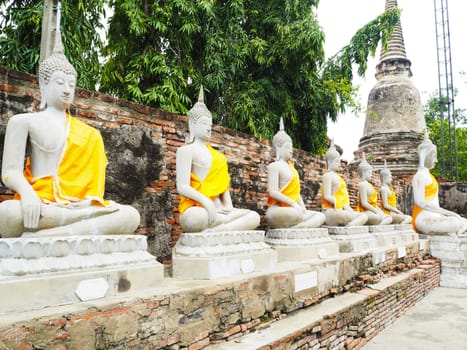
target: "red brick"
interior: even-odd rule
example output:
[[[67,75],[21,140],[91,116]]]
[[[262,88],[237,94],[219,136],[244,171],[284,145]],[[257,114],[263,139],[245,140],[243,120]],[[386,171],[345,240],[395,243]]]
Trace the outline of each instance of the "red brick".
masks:
[[[33,350],[33,345],[31,343],[27,342],[20,342],[18,346],[17,345],[16,350]]]

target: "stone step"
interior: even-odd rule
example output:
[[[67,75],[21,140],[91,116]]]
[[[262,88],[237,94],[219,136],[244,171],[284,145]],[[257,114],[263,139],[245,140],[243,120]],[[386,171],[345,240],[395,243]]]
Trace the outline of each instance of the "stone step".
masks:
[[[306,345],[305,349],[320,349],[324,348],[339,349],[356,349],[360,347],[400,316],[417,301],[428,293],[429,289],[418,288],[416,281],[409,290],[405,286],[420,278],[424,271],[422,265],[421,268],[414,269],[383,280],[371,286],[356,292],[348,292],[329,299],[305,309],[301,309],[281,319],[272,322],[265,328],[225,342],[210,345],[203,349],[210,350],[299,349]]]

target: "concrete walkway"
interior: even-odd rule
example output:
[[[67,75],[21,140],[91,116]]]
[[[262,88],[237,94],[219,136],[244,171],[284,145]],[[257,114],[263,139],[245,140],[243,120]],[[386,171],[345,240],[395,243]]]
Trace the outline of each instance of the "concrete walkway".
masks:
[[[439,287],[430,293],[390,326],[376,336],[361,349],[365,350],[467,350],[467,289],[461,289],[443,288]]]

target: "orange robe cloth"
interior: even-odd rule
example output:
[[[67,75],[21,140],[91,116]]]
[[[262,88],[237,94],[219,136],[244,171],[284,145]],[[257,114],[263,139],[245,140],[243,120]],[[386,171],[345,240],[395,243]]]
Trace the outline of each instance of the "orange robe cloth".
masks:
[[[289,182],[281,189],[280,188],[280,193],[285,195],[297,203],[299,202],[300,190],[300,182],[299,175],[292,162],[288,161],[289,166],[292,172],[292,176]],[[278,203],[278,201],[270,197],[268,197],[267,203],[269,207]],[[289,207],[287,203],[279,202],[280,206],[285,207]]]
[[[208,144],[206,144],[211,154],[212,160],[211,166],[205,179],[202,182],[195,174],[191,173],[190,180],[190,186],[204,195],[209,198],[212,199],[225,192],[230,186],[230,177],[228,173],[228,168],[227,161],[224,155],[218,151],[214,149]],[[195,206],[201,207],[201,204],[189,198],[180,195],[179,212],[182,213],[190,207]]]
[[[31,159],[27,158],[24,172],[24,176],[44,203],[67,203],[90,199],[96,204],[104,206],[110,205],[112,203],[103,199],[105,188],[105,176],[107,161],[103,141],[99,131],[76,118],[67,115],[67,139],[56,175],[43,177],[34,177],[31,170]],[[15,194],[15,199],[20,199],[19,194]]]
[[[397,205],[397,200],[395,192],[393,188],[389,186],[388,186],[390,193],[387,199],[388,203],[389,206],[396,207]],[[391,212],[390,210],[386,209],[383,207],[383,203],[381,201],[381,208],[384,212],[386,214],[390,214]]]
[[[369,184],[371,188],[372,192],[368,201],[369,204],[374,207],[377,207],[378,203],[377,192],[372,184]],[[367,209],[363,207],[360,201],[360,197],[358,200],[357,207],[354,209],[359,212],[363,212],[367,211]]]
[[[437,181],[435,177],[434,176],[430,174],[432,181],[431,183],[425,186],[425,198],[428,202],[429,201],[433,200],[437,195],[439,186]],[[417,216],[424,210],[415,204],[414,203],[412,214],[412,224],[415,231],[416,229],[416,225],[415,223]]]
[[[341,176],[336,174],[338,176],[339,180],[339,185],[338,189],[334,195],[336,202],[335,208],[338,209],[343,209],[345,205],[350,205],[350,201],[346,184],[344,180]],[[323,189],[321,188],[322,207],[325,209],[332,208],[334,208],[334,205],[326,200],[323,195]]]

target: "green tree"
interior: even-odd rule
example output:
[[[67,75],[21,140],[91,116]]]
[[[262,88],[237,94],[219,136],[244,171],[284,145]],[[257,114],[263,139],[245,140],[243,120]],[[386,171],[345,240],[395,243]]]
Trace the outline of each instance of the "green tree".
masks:
[[[359,66],[359,74],[364,74],[369,53],[374,55],[378,42],[387,40],[399,18],[399,11],[394,9],[383,14],[358,31],[349,44],[330,60],[326,61],[323,47],[325,36],[314,13],[319,1],[276,0],[264,1],[227,0],[223,1],[203,0],[175,0],[153,1],[115,0],[110,3],[115,11],[110,23],[108,43],[105,53],[108,59],[102,74],[102,89],[122,97],[158,107],[174,112],[185,113],[192,104],[201,81],[206,89],[206,102],[220,124],[261,137],[270,139],[277,130],[280,117],[284,117],[287,130],[294,139],[295,146],[314,152],[322,151],[326,146],[327,118],[334,120],[347,107],[355,107],[355,89],[352,84],[354,62]],[[122,38],[121,34],[125,29],[127,34]]]
[[[457,166],[458,180],[462,182],[467,181],[467,113],[465,109],[456,109],[452,117],[451,126],[446,119],[447,113],[447,104],[445,100],[441,99],[441,104],[438,93],[433,93],[425,105],[424,110],[425,118],[430,137],[437,146],[438,150],[438,162],[432,172],[437,177],[446,177],[451,180],[456,180],[456,175],[455,168],[456,164],[455,159],[454,132],[455,132],[457,147]],[[444,162],[446,166],[446,174],[443,176],[443,153],[444,155]],[[453,166],[453,172],[449,171],[451,163]],[[443,135],[444,137],[444,153],[443,150]],[[440,112],[443,111],[443,119]],[[456,126],[454,131],[454,121]],[[449,141],[451,134],[451,144]]]
[[[100,72],[99,58],[103,47],[102,39],[97,30],[103,30],[102,17],[104,13],[104,0],[71,0],[69,1],[61,1],[62,8],[61,25],[65,53],[79,74],[78,85],[92,90],[96,89]],[[43,0],[10,0],[0,1],[0,51],[0,65],[17,70],[37,74],[39,62],[43,11]]]
[[[364,75],[369,54],[374,55],[379,41],[385,45],[400,16],[398,8],[385,12],[359,30],[347,45],[330,59],[325,60],[324,45],[325,35],[315,15],[319,0],[196,0],[111,0],[105,2],[112,10],[107,36],[107,46],[101,51],[101,43],[90,26],[82,27],[83,23],[93,24],[97,29],[96,18],[103,13],[104,0],[93,0],[95,7],[87,4],[82,9],[83,17],[69,20],[74,11],[63,11],[63,35],[70,59],[80,74],[79,86],[92,88],[92,82],[98,82],[100,90],[123,98],[177,113],[186,113],[196,99],[199,85],[203,84],[206,91],[206,102],[216,118],[216,123],[268,139],[277,131],[280,117],[284,117],[287,130],[294,140],[295,147],[318,153],[326,148],[327,119],[336,120],[339,113],[349,108],[359,108],[355,98],[357,90],[352,84],[354,65],[358,66],[358,75]],[[10,19],[8,24],[20,31],[19,25],[28,19],[23,13],[20,21]],[[0,50],[3,65],[17,56],[8,56],[1,45]],[[24,42],[16,41],[28,48],[39,48],[39,42],[28,42],[30,38]],[[99,52],[105,61],[102,71],[98,70],[97,59]],[[64,2],[70,10],[83,1]],[[6,39],[13,40],[14,29],[5,34]],[[86,38],[70,39],[78,33],[84,34]],[[40,7],[38,0],[30,0],[29,3]],[[92,62],[88,68],[84,66],[86,59]]]

